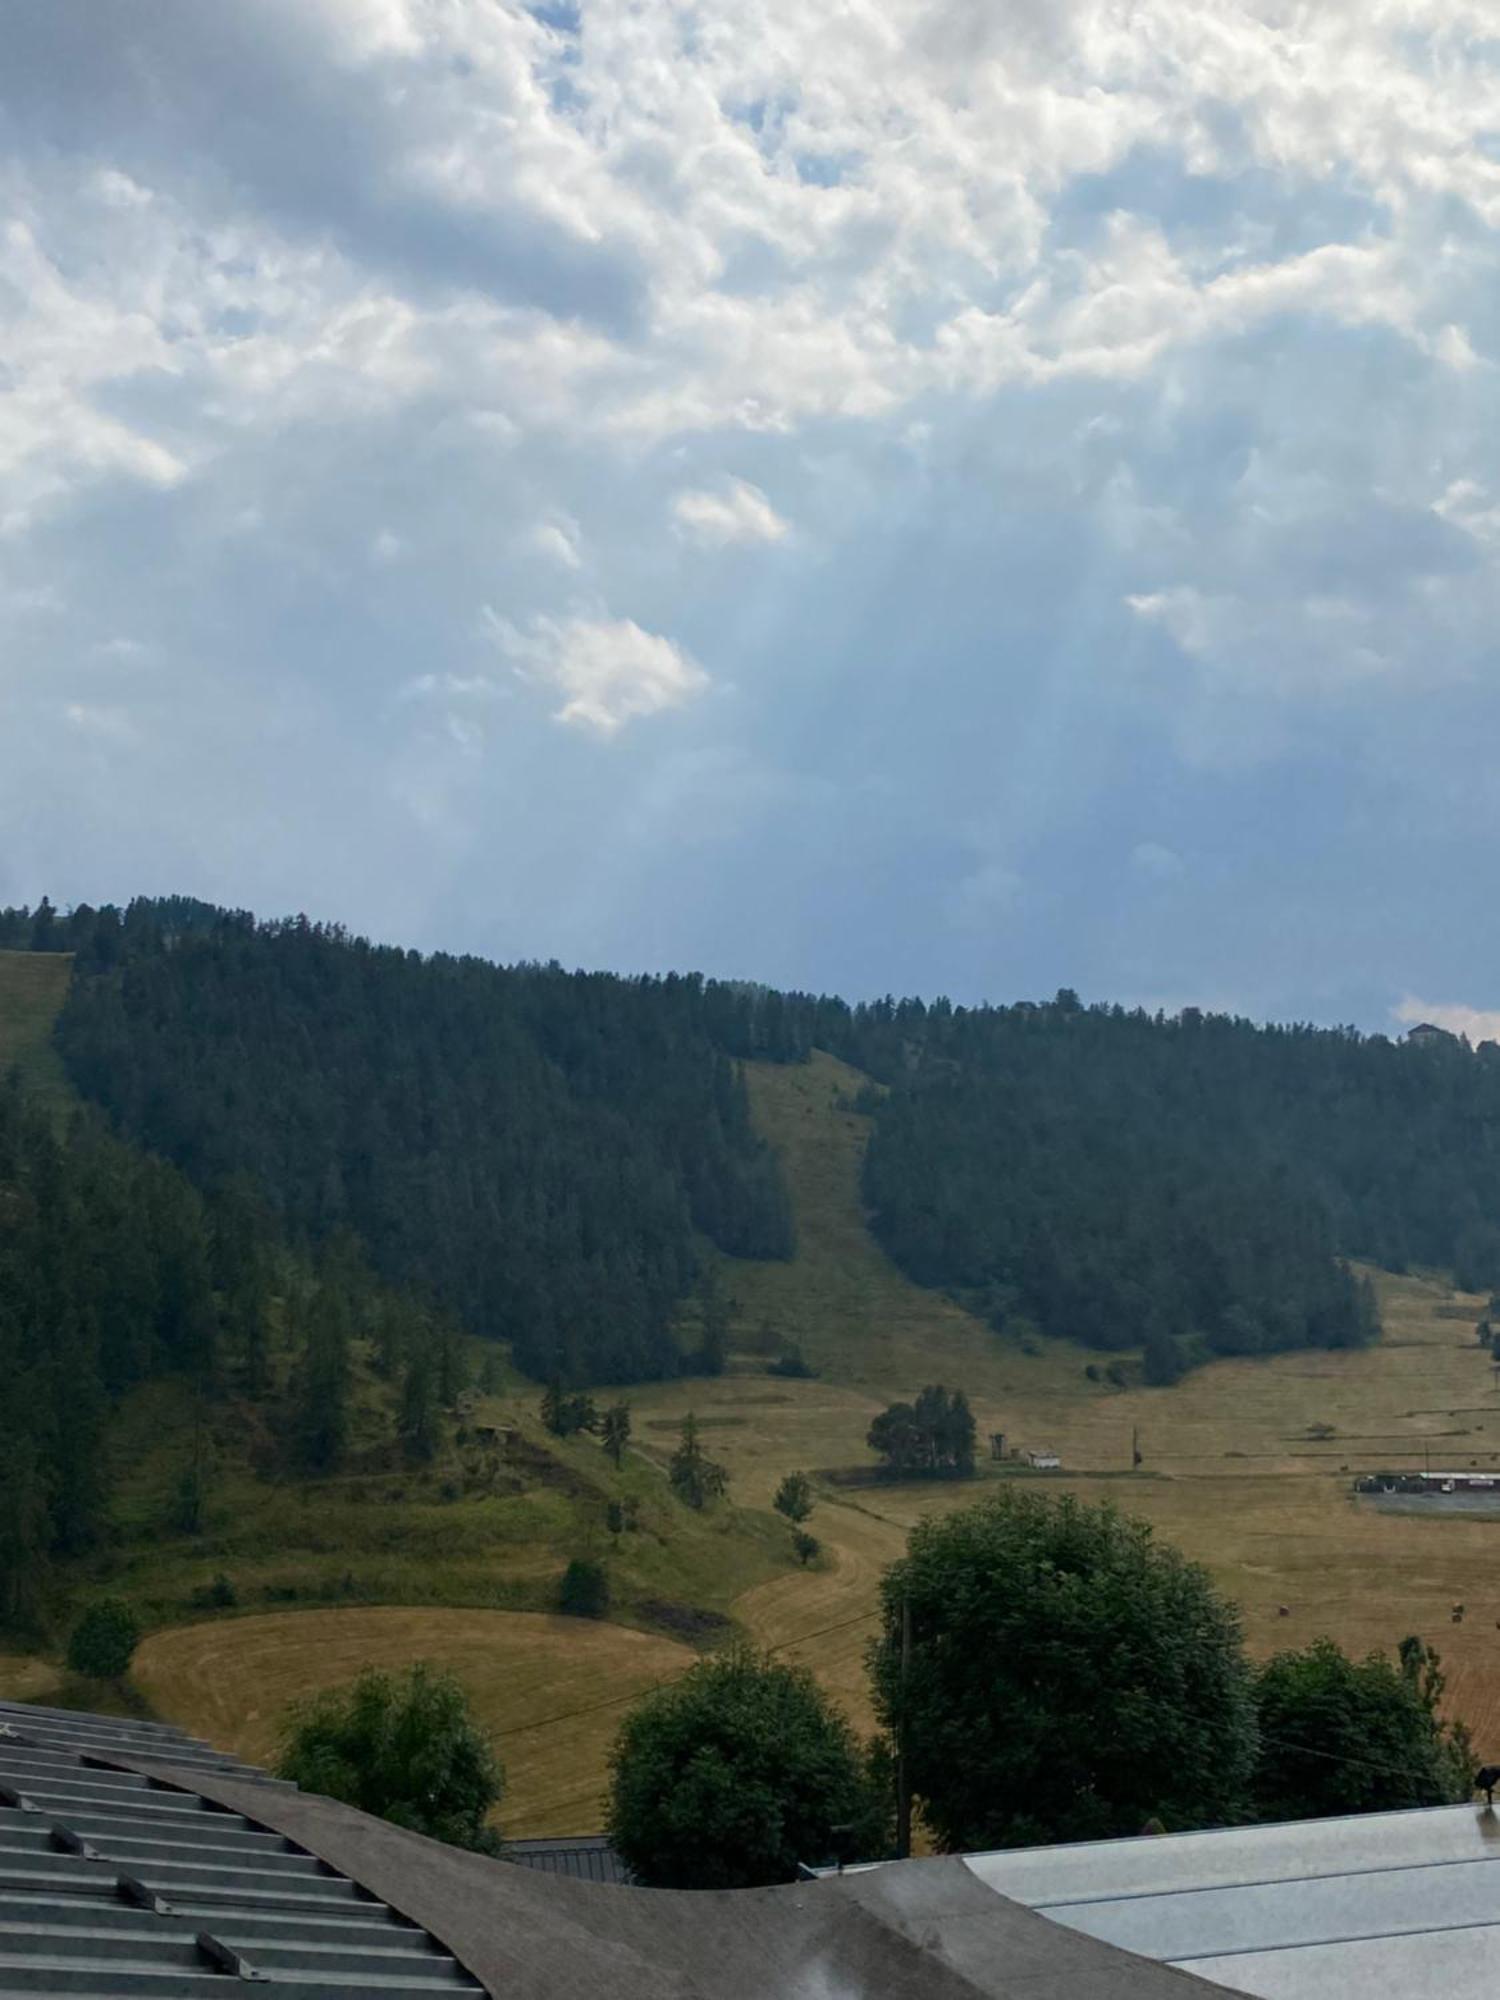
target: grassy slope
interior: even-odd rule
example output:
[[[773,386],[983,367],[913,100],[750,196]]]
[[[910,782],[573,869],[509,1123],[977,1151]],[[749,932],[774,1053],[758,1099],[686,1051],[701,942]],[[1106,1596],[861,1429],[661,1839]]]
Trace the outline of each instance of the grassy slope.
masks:
[[[824,1371],[816,1382],[779,1381],[746,1356],[722,1379],[634,1391],[638,1451],[625,1470],[626,1487],[667,1510],[647,1535],[621,1538],[620,1587],[732,1611],[758,1639],[806,1662],[867,1722],[863,1670],[879,1574],[922,1514],[969,1500],[976,1489],[903,1487],[824,1494],[812,1522],[826,1555],[807,1573],[784,1565],[785,1528],[761,1513],[785,1470],[860,1463],[869,1416],[886,1400],[936,1378],[968,1388],[984,1429],[1061,1450],[1066,1472],[1040,1476],[1057,1489],[1113,1498],[1205,1562],[1243,1606],[1251,1644],[1261,1651],[1327,1631],[1354,1648],[1391,1644],[1409,1630],[1436,1642],[1451,1665],[1454,1702],[1475,1724],[1481,1750],[1500,1751],[1500,1522],[1377,1515],[1350,1498],[1351,1471],[1420,1459],[1424,1442],[1462,1462],[1500,1463],[1500,1390],[1471,1336],[1477,1306],[1435,1281],[1380,1279],[1388,1338],[1368,1354],[1304,1353],[1207,1367],[1170,1391],[1118,1390],[1085,1381],[1086,1352],[1056,1341],[1027,1356],[946,1301],[907,1283],[867,1236],[858,1200],[858,1166],[869,1123],[840,1107],[861,1079],[825,1056],[804,1068],[751,1071],[756,1117],[786,1160],[798,1213],[799,1254],[788,1266],[732,1265],[730,1283],[747,1334],[766,1318]],[[593,1496],[549,1485],[503,1501],[440,1501],[441,1471],[401,1500],[377,1499],[371,1479],[269,1488],[228,1465],[209,1542],[146,1540],[168,1462],[160,1447],[145,1448],[127,1483],[141,1540],[122,1551],[122,1578],[163,1615],[180,1617],[187,1588],[229,1563],[252,1587],[334,1592],[351,1566],[362,1594],[486,1606],[534,1604],[566,1554],[598,1540],[608,1472],[588,1440],[555,1449],[558,1464]],[[163,1711],[216,1733],[265,1726],[260,1685],[289,1694],[320,1682],[328,1659],[456,1654],[514,1772],[508,1822],[517,1830],[579,1830],[594,1823],[605,1745],[618,1709],[562,1696],[562,1675],[589,1672],[575,1627],[482,1609],[450,1614],[328,1610],[186,1626],[151,1638],[142,1656],[146,1687]],[[739,1511],[699,1521],[662,1500],[658,1465],[689,1406],[715,1421],[705,1438],[730,1469]],[[623,1652],[638,1636],[589,1627],[602,1700],[635,1687]],[[490,1406],[535,1437],[534,1390]],[[370,1634],[346,1657],[337,1643],[356,1618],[384,1620],[383,1652]],[[498,1666],[493,1686],[471,1657],[467,1633]],[[161,1418],[147,1406],[124,1425],[148,1434]],[[1138,1429],[1146,1465],[1130,1472],[1131,1438]],[[1331,1441],[1305,1435],[1318,1420],[1337,1426]],[[233,1635],[254,1630],[258,1652],[240,1651]],[[1454,1599],[1470,1607],[1463,1626],[1448,1622]],[[507,1670],[513,1647],[531,1666]]]
[[[0,950],[0,1075],[16,1064],[29,1088],[61,1096],[69,1089],[63,1067],[51,1043],[51,1028],[66,992],[72,969],[72,954],[27,953]]]
[[[681,1384],[638,1398],[638,1409],[667,1414],[685,1407],[740,1421],[710,1434],[745,1500],[764,1501],[786,1469],[858,1463],[869,1415],[882,1399],[939,1378],[969,1388],[982,1425],[1025,1445],[1052,1444],[1065,1460],[1062,1476],[1017,1474],[1090,1499],[1111,1498],[1202,1561],[1242,1607],[1251,1648],[1261,1653],[1327,1632],[1359,1652],[1415,1631],[1439,1647],[1451,1669],[1450,1697],[1490,1755],[1500,1750],[1500,1520],[1381,1515],[1353,1499],[1353,1472],[1447,1455],[1460,1464],[1500,1465],[1500,1384],[1471,1333],[1480,1305],[1437,1280],[1378,1276],[1387,1337],[1367,1353],[1304,1352],[1210,1365],[1170,1390],[1119,1390],[1085,1380],[1086,1350],[1047,1340],[1029,1357],[936,1296],[909,1286],[864,1232],[856,1178],[868,1122],[837,1107],[859,1079],[825,1057],[803,1070],[758,1069],[751,1078],[758,1120],[782,1148],[793,1183],[800,1231],[799,1258],[787,1267],[736,1267],[733,1284],[751,1328],[764,1313],[826,1370],[813,1384],[729,1376],[713,1384]],[[879,1571],[922,1515],[971,1500],[975,1488],[885,1487],[824,1497],[810,1524],[827,1548],[826,1567],[752,1586],[735,1608],[752,1632],[810,1664],[861,1721],[868,1719],[863,1668]],[[1138,1432],[1145,1466],[1131,1472],[1132,1437]],[[1328,1441],[1306,1435],[1316,1422],[1337,1427]],[[1449,1622],[1454,1601],[1468,1605],[1462,1625]]]

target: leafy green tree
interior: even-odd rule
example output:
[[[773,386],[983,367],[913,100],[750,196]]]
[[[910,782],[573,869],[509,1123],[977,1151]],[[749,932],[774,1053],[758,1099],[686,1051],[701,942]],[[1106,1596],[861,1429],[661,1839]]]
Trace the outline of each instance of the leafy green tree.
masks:
[[[682,1422],[679,1444],[669,1463],[669,1481],[674,1493],[689,1506],[699,1510],[725,1494],[728,1484],[728,1473],[722,1465],[708,1458],[701,1445],[696,1417],[690,1411]]]
[[[618,1469],[621,1464],[631,1433],[631,1417],[629,1404],[622,1401],[611,1405],[604,1411],[600,1425],[600,1434],[604,1450]]]
[[[1257,1819],[1285,1820],[1456,1803],[1469,1798],[1475,1764],[1465,1730],[1443,1721],[1437,1710],[1444,1683],[1438,1658],[1417,1640],[1405,1642],[1400,1664],[1376,1651],[1356,1661],[1325,1637],[1300,1650],[1280,1653],[1257,1669],[1254,1686],[1261,1745],[1252,1794]]]
[[[595,1404],[586,1393],[566,1391],[555,1379],[548,1385],[541,1398],[540,1413],[544,1426],[554,1435],[563,1439],[583,1431],[591,1431],[598,1427],[599,1419]]]
[[[803,1523],[813,1511],[814,1499],[812,1484],[806,1473],[795,1470],[785,1476],[778,1487],[773,1503],[777,1511],[795,1524]]]
[[[868,1445],[886,1460],[886,1471],[900,1478],[967,1477],[973,1474],[975,1422],[963,1390],[949,1391],[941,1385],[929,1385],[920,1392],[914,1404],[901,1402],[891,1405],[873,1420],[867,1436]]]
[[[886,1851],[888,1800],[875,1789],[853,1732],[807,1671],[744,1651],[702,1661],[677,1680],[646,1695],[628,1715],[614,1748],[608,1826],[611,1842],[643,1884],[673,1888],[738,1888],[793,1880],[799,1863],[831,1859],[842,1837],[860,1854],[877,1858]]]
[[[1256,1744],[1254,1709],[1236,1612],[1215,1592],[1205,1572],[1113,1509],[1012,1490],[945,1518],[920,1524],[882,1582],[883,1633],[870,1650],[877,1714],[894,1741],[905,1745],[912,1787],[940,1847],[960,1850],[1132,1834],[1152,1815],[1174,1829],[1234,1820],[1247,1804]],[[903,1668],[903,1620],[909,1620],[910,1662]]]
[[[86,1609],[75,1625],[70,1636],[66,1656],[69,1669],[75,1673],[100,1680],[118,1680],[127,1673],[140,1637],[139,1623],[130,1608],[115,1598],[98,1599]]]
[[[459,1846],[494,1853],[499,1842],[484,1822],[503,1792],[503,1769],[472,1718],[463,1689],[454,1677],[419,1664],[400,1675],[369,1669],[345,1689],[326,1691],[288,1710],[278,1771],[308,1791],[324,1794],[407,1828]]]
[[[588,1558],[575,1558],[569,1562],[559,1585],[558,1609],[566,1615],[591,1618],[604,1618],[609,1608],[610,1592],[607,1574],[602,1564]]]
[[[817,1538],[808,1532],[799,1528],[794,1533],[792,1539],[793,1550],[803,1568],[821,1552],[821,1544]]]

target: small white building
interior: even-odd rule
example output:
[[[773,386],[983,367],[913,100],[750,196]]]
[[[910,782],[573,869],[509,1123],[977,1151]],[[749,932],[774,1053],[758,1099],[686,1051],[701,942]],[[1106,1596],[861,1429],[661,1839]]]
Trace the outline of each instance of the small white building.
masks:
[[[1026,1452],[1027,1461],[1034,1470],[1061,1470],[1062,1461],[1059,1454],[1050,1448],[1043,1448]]]

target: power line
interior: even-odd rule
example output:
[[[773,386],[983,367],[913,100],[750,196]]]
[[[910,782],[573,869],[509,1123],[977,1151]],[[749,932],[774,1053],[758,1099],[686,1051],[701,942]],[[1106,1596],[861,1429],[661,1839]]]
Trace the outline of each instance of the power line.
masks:
[[[818,1638],[842,1631],[878,1618],[883,1614],[878,1608],[845,1621],[785,1640],[765,1650],[771,1655],[792,1647],[802,1645]]]
[[[1347,1765],[1357,1765],[1388,1775],[1424,1782],[1431,1775],[1405,1767],[1396,1766],[1356,1753],[1335,1752],[1317,1749],[1304,1743],[1262,1735],[1259,1742],[1303,1756],[1317,1757]]]
[[[682,1674],[675,1674],[664,1677],[645,1688],[503,1729],[500,1733],[502,1742],[523,1733],[549,1727],[623,1705],[659,1688],[673,1683]],[[882,1614],[876,1610],[781,1642],[765,1649],[771,1655],[871,1621]]]

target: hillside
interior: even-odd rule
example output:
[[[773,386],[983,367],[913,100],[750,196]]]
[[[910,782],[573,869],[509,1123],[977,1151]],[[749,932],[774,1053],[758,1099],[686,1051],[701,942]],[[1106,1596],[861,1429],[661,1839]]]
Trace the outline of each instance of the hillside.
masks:
[[[1132,1354],[1053,1337],[979,1288],[960,1288],[983,1315],[905,1274],[870,1231],[868,1158],[888,1126],[886,1083],[817,1049],[804,1060],[744,1063],[745,1158],[773,1161],[794,1228],[790,1257],[731,1257],[695,1236],[698,1297],[686,1296],[670,1326],[674,1351],[692,1351],[717,1303],[723,1371],[635,1385],[633,1447],[617,1473],[590,1436],[557,1441],[537,1421],[538,1391],[478,1340],[368,1269],[348,1237],[297,1234],[273,1214],[241,1240],[245,1204],[211,1188],[201,1210],[214,1323],[147,1315],[155,1342],[169,1324],[207,1328],[215,1373],[207,1384],[162,1355],[116,1382],[96,1471],[108,1474],[107,1515],[73,1553],[53,1552],[52,1631],[77,1593],[106,1586],[135,1602],[150,1626],[137,1687],[161,1712],[262,1757],[281,1702],[341,1676],[352,1661],[441,1657],[464,1676],[513,1773],[502,1822],[514,1832],[590,1831],[597,1823],[608,1737],[629,1696],[736,1628],[811,1665],[862,1723],[869,1721],[863,1670],[879,1574],[924,1512],[965,1502],[992,1479],[1029,1478],[1124,1505],[1205,1562],[1242,1606],[1258,1650],[1328,1632],[1357,1649],[1420,1632],[1453,1668],[1450,1696],[1483,1732],[1500,1726],[1499,1605],[1486,1596],[1493,1525],[1481,1519],[1380,1515],[1352,1499],[1352,1474],[1433,1451],[1500,1465],[1500,1388],[1472,1328],[1485,1303],[1432,1275],[1371,1273],[1386,1327],[1379,1343],[1210,1360],[1172,1387],[1147,1387]],[[984,1461],[972,1486],[847,1484],[845,1472],[871,1465],[864,1434],[879,1407],[934,1380],[968,1391],[982,1432],[1062,1453],[1061,1475]],[[31,1143],[46,1149],[68,1090],[46,1037],[68,981],[64,954],[0,953],[0,1043],[48,1110]],[[150,1210],[199,1225],[188,1178],[113,1140],[84,1115],[72,1231],[47,1237],[69,1273],[98,1187],[153,1187]],[[342,1353],[345,1434],[332,1463],[314,1471],[291,1452],[314,1360]],[[698,1516],[669,1496],[663,1470],[687,1410],[731,1475],[730,1503]],[[575,1554],[602,1558],[614,1588],[611,1619],[595,1626],[551,1616],[559,1572]],[[782,1474],[799,1468],[817,1478],[819,1560],[800,1570],[770,1499]],[[414,1378],[455,1370],[470,1383],[435,1413],[431,1456],[409,1457],[400,1432]],[[44,1647],[0,1656],[0,1690],[68,1698]],[[242,1343],[249,1308],[263,1334],[266,1386],[253,1390]],[[819,1373],[810,1380],[767,1374],[768,1362],[792,1344]],[[760,1028],[796,1056],[794,1024],[761,1001]],[[190,1471],[202,1486],[197,1524],[183,1525],[181,1489]],[[483,1425],[514,1433],[499,1458],[474,1444]],[[88,1278],[96,1302],[110,1295],[124,1257]],[[635,1505],[635,1527],[609,1526],[611,1505]]]
[[[1352,1472],[1445,1450],[1500,1465],[1500,1391],[1471,1331],[1477,1302],[1432,1279],[1381,1279],[1388,1337],[1372,1350],[1216,1362],[1168,1389],[1117,1389],[1085,1376],[1093,1358],[1070,1343],[1036,1340],[1030,1353],[905,1279],[864,1232],[859,1196],[859,1164],[871,1121],[847,1110],[851,1072],[823,1057],[805,1067],[757,1066],[749,1082],[761,1129],[782,1143],[799,1219],[799,1251],[791,1266],[731,1266],[726,1275],[742,1333],[769,1317],[826,1370],[813,1382],[766,1377],[764,1358],[741,1353],[718,1381],[652,1386],[633,1395],[636,1434],[648,1456],[662,1456],[685,1409],[697,1409],[740,1504],[764,1508],[785,1470],[861,1464],[868,1419],[887,1397],[938,1376],[970,1387],[981,1421],[1025,1444],[1055,1444],[1065,1460],[1061,1476],[983,1466],[984,1478],[1018,1477],[1122,1505],[1202,1560],[1243,1608],[1252,1647],[1261,1652],[1327,1632],[1359,1651],[1418,1631],[1453,1671],[1449,1699],[1493,1749],[1500,1726],[1499,1600],[1490,1603],[1492,1521],[1376,1514],[1351,1497]],[[765,1576],[717,1598],[755,1639],[811,1666],[862,1724],[870,1721],[862,1659],[873,1630],[876,1582],[918,1517],[974,1498],[975,1486],[837,1488],[824,1482],[810,1525],[825,1547],[820,1567]],[[515,1770],[503,1823],[514,1830],[582,1831],[596,1825],[605,1750],[629,1679],[607,1663],[584,1697],[554,1695],[540,1661],[552,1646],[558,1676],[575,1672],[571,1629],[480,1611],[441,1645],[481,1642],[503,1664],[511,1630],[529,1665],[525,1676],[460,1663]],[[264,1747],[266,1684],[290,1694],[327,1677],[320,1646],[326,1632],[335,1661],[352,1611],[307,1609],[277,1621],[258,1619],[253,1661],[222,1645],[219,1624],[189,1623],[154,1635],[144,1653],[149,1691],[163,1711],[246,1751]],[[431,1653],[439,1627],[394,1613],[371,1656],[399,1660]],[[1130,1471],[1132,1438],[1138,1435],[1146,1464]],[[1462,1626],[1449,1621],[1454,1600],[1470,1606]]]
[[[874,1122],[860,1172],[870,1231],[908,1276],[1023,1340],[1044,1332],[1135,1357],[1155,1385],[1217,1356],[1360,1347],[1378,1335],[1377,1298],[1350,1262],[1444,1268],[1475,1289],[1500,1285],[1500,1059],[1449,1037],[1431,1048],[1312,1026],[1268,1026],[1188,1008],[1173,1018],[1058,995],[1050,1002],[967,1008],[912,999],[861,1004],[680,975],[639,978],[403,952],[303,918],[267,922],[179,897],[108,909],[0,911],[0,940],[74,949],[76,970],[56,1033],[73,1085],[127,1137],[172,1161],[212,1203],[234,1182],[252,1185],[288,1241],[320,1247],[347,1235],[384,1284],[416,1291],[470,1334],[503,1341],[533,1379],[642,1381],[716,1372],[723,1343],[707,1298],[714,1255],[782,1261],[795,1249],[794,1219],[777,1155],[756,1133],[739,1065],[750,1059],[797,1067],[822,1048],[859,1071],[854,1096]]]

